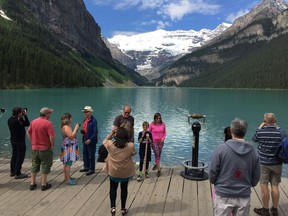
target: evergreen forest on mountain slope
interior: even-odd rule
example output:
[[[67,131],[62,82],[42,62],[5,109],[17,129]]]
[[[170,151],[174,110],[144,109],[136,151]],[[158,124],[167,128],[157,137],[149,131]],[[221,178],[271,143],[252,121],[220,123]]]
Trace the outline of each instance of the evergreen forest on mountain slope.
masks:
[[[6,8],[9,12],[8,16],[13,18],[12,21],[0,17],[0,31],[1,35],[0,40],[0,75],[1,79],[0,84],[0,88],[4,89],[9,88],[39,88],[62,87],[95,87],[102,86],[107,80],[120,84],[130,80],[138,85],[142,85],[146,80],[145,78],[117,62],[113,65],[87,51],[77,51],[68,45],[61,42],[47,27],[40,24],[30,11],[22,5],[21,1],[15,1],[18,3],[13,4],[9,1],[1,0],[0,4]]]

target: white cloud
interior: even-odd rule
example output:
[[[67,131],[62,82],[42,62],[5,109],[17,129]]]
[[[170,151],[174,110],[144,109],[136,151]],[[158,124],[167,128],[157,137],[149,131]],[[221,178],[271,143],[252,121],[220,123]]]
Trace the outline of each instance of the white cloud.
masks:
[[[228,22],[232,23],[239,17],[244,15],[248,13],[250,11],[247,9],[245,10],[241,10],[235,13],[232,13],[227,16],[225,20]]]
[[[112,33],[112,37],[114,37],[116,35],[123,35],[130,36],[140,34],[139,32],[127,31],[115,31]]]
[[[106,5],[111,6],[115,9],[118,10],[129,9],[136,6],[140,8],[138,9],[147,9],[152,8],[152,9],[160,7],[165,1],[166,0],[93,0],[93,3],[97,5]]]
[[[181,20],[185,15],[193,13],[205,14],[209,14],[212,15],[218,13],[220,8],[220,5],[214,4],[210,4],[206,3],[202,0],[178,0],[167,4],[160,10],[160,14],[166,15],[166,16],[170,17],[171,20]]]
[[[149,21],[144,21],[139,24],[142,26],[148,26],[155,25],[156,27],[156,29],[166,29],[164,28],[171,25],[170,23],[166,21],[166,22],[158,20],[151,20]]]
[[[139,10],[154,9],[159,12],[156,13],[168,17],[173,20],[180,20],[184,16],[191,13],[210,14],[214,14],[219,12],[220,5],[215,4],[211,4],[204,2],[207,0],[104,0],[93,0],[93,3],[97,5],[103,5],[112,6],[114,9],[119,10],[130,9],[133,7],[138,7]]]

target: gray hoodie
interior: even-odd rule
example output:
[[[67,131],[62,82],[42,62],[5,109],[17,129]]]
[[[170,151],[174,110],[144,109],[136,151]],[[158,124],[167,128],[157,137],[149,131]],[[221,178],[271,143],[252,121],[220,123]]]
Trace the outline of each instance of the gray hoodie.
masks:
[[[209,178],[211,183],[215,185],[216,194],[221,197],[236,198],[250,198],[251,188],[252,187],[256,186],[259,180],[260,176],[260,162],[258,154],[255,148],[251,144],[247,142],[233,139],[227,141],[223,144],[217,146],[212,155],[209,172]]]

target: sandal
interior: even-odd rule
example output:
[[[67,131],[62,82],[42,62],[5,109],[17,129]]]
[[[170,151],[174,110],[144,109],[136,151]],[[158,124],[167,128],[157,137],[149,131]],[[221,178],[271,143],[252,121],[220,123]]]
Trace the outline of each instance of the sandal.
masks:
[[[270,216],[269,209],[265,209],[264,207],[262,208],[254,208],[254,212],[257,214],[264,216]]]
[[[117,208],[113,207],[111,209],[111,216],[115,216],[116,214],[116,209]]]
[[[128,209],[124,208],[121,209],[122,216],[126,215],[128,211]]]

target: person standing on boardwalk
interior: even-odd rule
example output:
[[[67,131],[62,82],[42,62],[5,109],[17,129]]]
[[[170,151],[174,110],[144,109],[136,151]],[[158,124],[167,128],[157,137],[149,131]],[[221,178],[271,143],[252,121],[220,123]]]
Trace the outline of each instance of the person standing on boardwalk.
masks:
[[[113,130],[116,130],[120,127],[125,128],[128,132],[129,140],[134,143],[134,118],[135,117],[131,116],[132,109],[130,105],[125,105],[123,108],[123,112],[122,114],[117,116],[114,121],[113,124]]]
[[[156,165],[153,168],[153,170],[157,170],[157,176],[159,177],[161,176],[161,172],[160,163],[161,155],[164,144],[164,143],[166,136],[166,126],[164,122],[162,122],[162,118],[160,113],[156,113],[154,116],[154,120],[149,126],[149,130],[152,134],[153,140],[152,147],[155,157],[155,161]]]
[[[31,179],[30,190],[34,190],[37,187],[36,180],[37,173],[40,171],[40,165],[42,174],[41,179],[41,190],[44,191],[51,188],[51,184],[47,183],[47,177],[50,172],[53,161],[53,151],[55,136],[55,132],[54,127],[52,123],[49,119],[53,110],[47,107],[43,107],[40,111],[40,116],[32,121],[27,131],[27,135],[32,144],[32,158]]]
[[[96,151],[96,145],[98,141],[98,129],[97,122],[96,118],[92,115],[93,110],[91,106],[85,106],[83,110],[81,111],[84,113],[85,119],[84,119],[81,132],[83,136],[82,135],[83,149],[83,155],[84,167],[79,171],[82,172],[86,172],[86,176],[91,175],[95,173],[95,161],[96,155],[95,157]]]
[[[149,178],[148,168],[149,170],[149,161],[151,161],[151,142],[153,142],[153,140],[151,132],[148,131],[149,125],[150,124],[146,121],[144,121],[142,125],[143,129],[143,131],[140,131],[138,135],[139,151],[140,162],[139,169],[139,174],[137,178],[138,181],[141,181],[143,177],[144,173],[142,173],[143,167],[144,166],[146,166],[145,173],[145,177]],[[144,165],[144,160],[147,163],[145,164]],[[147,148],[147,152],[146,149],[146,147]],[[145,159],[146,156],[146,161]],[[147,144],[147,147],[146,146]]]
[[[77,132],[79,128],[80,124],[76,123],[74,128],[73,131],[71,126],[72,120],[72,115],[69,113],[65,113],[61,118],[61,126],[62,138],[63,138],[61,150],[60,161],[63,162],[64,176],[64,178],[66,182],[66,184],[71,185],[75,185],[75,179],[70,176],[70,169],[73,163],[79,159],[78,142],[76,138]]]
[[[276,124],[276,116],[272,113],[264,113],[264,120],[254,134],[252,140],[258,143],[258,152],[260,156],[261,168],[261,176],[260,183],[263,208],[254,208],[254,212],[260,215],[266,216],[270,215],[269,210],[269,204],[270,194],[269,196],[268,182],[271,186],[271,190],[272,206],[270,210],[273,216],[277,216],[278,212],[277,208],[280,196],[279,190],[278,186],[281,181],[282,167],[282,162],[278,161],[274,154],[276,150],[282,139],[282,138],[286,137],[286,132],[279,128]]]
[[[232,137],[230,127],[226,127],[224,130],[224,140],[225,142],[230,139],[232,139]]]
[[[26,174],[21,173],[22,165],[24,161],[26,152],[26,134],[25,127],[27,127],[31,124],[27,116],[27,110],[20,107],[14,107],[12,111],[12,115],[8,120],[8,125],[10,132],[10,139],[12,147],[12,155],[10,165],[10,175],[11,177],[15,177],[15,179],[21,179],[26,178],[29,176]]]
[[[216,196],[214,206],[214,216],[230,215],[231,214],[239,216],[249,216],[251,187],[256,186],[260,178],[260,161],[259,156],[255,148],[249,143],[244,140],[247,129],[247,122],[241,119],[236,119],[232,121],[230,126],[232,137],[233,138],[216,147],[212,155],[210,164],[209,175],[209,180],[215,187]]]
[[[132,156],[136,155],[136,151],[133,143],[129,141],[130,139],[128,132],[125,128],[120,127],[116,131],[112,130],[112,131],[106,138],[103,142],[103,145],[107,148],[108,154],[106,162],[106,166],[104,167],[104,171],[108,173],[110,180],[110,193],[111,211],[111,215],[114,216],[116,213],[116,203],[117,189],[120,182],[121,188],[121,212],[123,216],[127,213],[126,204],[127,197],[128,193],[128,184],[129,180],[135,175],[135,170],[133,161]],[[112,140],[113,136],[115,138]]]

